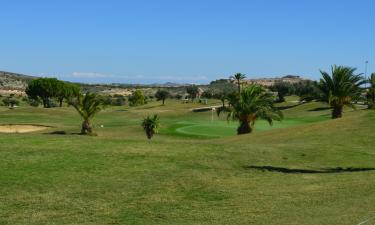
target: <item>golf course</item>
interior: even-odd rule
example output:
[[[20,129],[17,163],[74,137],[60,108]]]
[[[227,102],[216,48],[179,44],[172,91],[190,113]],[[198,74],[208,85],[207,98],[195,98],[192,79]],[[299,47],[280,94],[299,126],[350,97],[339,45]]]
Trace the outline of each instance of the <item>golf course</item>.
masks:
[[[349,224],[357,224],[373,216],[375,211],[375,148],[375,112],[362,107],[344,109],[344,118],[331,120],[331,110],[326,104],[314,101],[302,104],[294,103],[294,97],[288,97],[287,101],[276,106],[290,106],[283,109],[284,118],[281,122],[275,121],[271,127],[264,121],[256,121],[253,132],[246,135],[236,135],[237,121],[227,121],[224,114],[219,117],[214,112],[193,112],[192,109],[202,107],[199,103],[184,104],[176,100],[167,100],[165,107],[156,101],[138,107],[120,106],[108,106],[93,119],[92,125],[97,136],[80,135],[81,119],[73,107],[51,108],[33,107],[23,104],[13,109],[0,107],[0,125],[39,126],[45,128],[24,132],[0,132],[0,224],[204,224]],[[155,114],[160,116],[160,130],[152,140],[147,140],[141,125],[143,117]],[[221,104],[216,100],[209,100],[208,105]]]

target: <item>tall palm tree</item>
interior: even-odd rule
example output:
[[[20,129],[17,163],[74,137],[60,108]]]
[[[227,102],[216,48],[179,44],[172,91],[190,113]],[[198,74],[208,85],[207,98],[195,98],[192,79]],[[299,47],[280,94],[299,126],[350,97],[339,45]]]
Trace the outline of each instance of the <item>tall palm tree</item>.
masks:
[[[368,108],[373,109],[375,108],[375,73],[372,73],[370,77],[367,82],[371,85],[370,86],[367,92],[368,106]]]
[[[81,131],[81,134],[89,134],[89,135],[93,134],[93,130],[91,124],[91,122],[92,118],[106,106],[106,103],[102,97],[94,93],[90,92],[89,92],[85,95],[80,95],[74,100],[72,100],[70,104],[74,107],[82,118],[83,120]]]
[[[240,124],[237,130],[237,134],[242,134],[251,133],[254,127],[255,123],[257,119],[263,119],[268,121],[271,126],[274,120],[279,121],[283,118],[282,114],[274,105],[274,97],[272,93],[268,92],[262,87],[259,85],[253,84],[244,89],[240,94],[235,97],[229,98],[229,106],[218,110],[218,116],[222,111],[227,112],[227,120],[238,120]]]
[[[238,93],[242,92],[241,91],[241,85],[242,79],[243,81],[246,77],[246,75],[241,73],[237,73],[232,76],[230,76],[230,79],[234,80],[237,84],[238,88]]]
[[[331,69],[331,76],[327,72],[321,71],[322,77],[320,80],[319,87],[322,92],[322,100],[328,103],[332,108],[332,118],[334,119],[343,117],[342,116],[343,107],[346,105],[356,108],[352,102],[360,98],[361,92],[362,92],[361,85],[365,83],[365,81],[361,75],[361,74],[356,75],[355,72],[356,68],[346,67],[341,66],[333,65]]]

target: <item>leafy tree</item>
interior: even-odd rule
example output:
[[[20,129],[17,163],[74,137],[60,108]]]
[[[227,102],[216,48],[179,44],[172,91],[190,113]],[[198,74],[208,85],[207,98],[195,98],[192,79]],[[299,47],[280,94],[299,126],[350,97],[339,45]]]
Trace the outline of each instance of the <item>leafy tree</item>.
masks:
[[[372,73],[370,77],[367,82],[371,85],[370,86],[367,92],[368,106],[368,108],[373,109],[375,108],[375,73]]]
[[[126,104],[126,100],[124,96],[117,96],[119,97],[115,97],[111,103],[112,105],[117,106],[124,106]]]
[[[275,83],[270,89],[273,91],[277,92],[277,96],[278,96],[277,102],[285,102],[285,96],[290,95],[294,93],[294,88],[292,84],[288,82],[278,81],[279,82],[275,82]]]
[[[152,116],[148,116],[142,120],[142,126],[146,133],[148,139],[151,139],[155,133],[156,134],[158,131],[158,129],[160,125],[160,121],[159,116],[155,114],[155,115],[151,117]]]
[[[137,90],[129,97],[128,101],[129,99],[129,105],[131,106],[135,106],[144,105],[145,103],[145,97],[142,91],[141,90]]]
[[[12,97],[7,97],[2,100],[5,105],[12,109],[14,108],[14,106],[19,104],[19,102],[16,98]]]
[[[68,101],[70,99],[79,95],[81,91],[79,86],[75,85],[76,84],[67,83],[62,81],[58,81],[57,85],[57,89],[54,97],[56,97],[59,103],[59,107],[62,107],[63,101],[64,99]]]
[[[41,102],[39,101],[41,100],[37,99],[27,98],[27,102],[30,106],[37,107],[39,106]]]
[[[170,93],[166,90],[159,89],[155,94],[155,98],[159,101],[162,101],[162,105],[166,104],[165,103],[166,97],[167,99],[170,95]]]
[[[205,90],[202,94],[203,99],[204,98],[208,98],[209,99],[214,97],[215,96],[213,90],[211,89],[207,89],[209,90]]]
[[[80,95],[70,101],[70,103],[77,111],[82,118],[83,120],[81,131],[81,134],[84,134],[93,135],[93,130],[91,125],[91,121],[95,115],[101,111],[106,105],[104,100],[103,97],[91,92],[89,92],[85,94],[87,95]]]
[[[219,116],[221,112],[227,112],[227,120],[238,120],[240,124],[237,130],[238,135],[242,134],[251,133],[257,119],[264,119],[268,121],[271,126],[274,120],[280,121],[283,117],[281,112],[273,105],[274,103],[273,94],[268,92],[262,87],[259,85],[250,85],[245,89],[238,95],[232,95],[229,99],[229,106],[227,107],[221,108],[217,111]]]
[[[236,92],[237,88],[238,87],[227,79],[218,79],[220,80],[212,81],[209,85],[209,92],[211,92],[213,96],[211,97],[221,100],[223,108],[225,106],[225,102],[228,96],[232,93]]]
[[[190,85],[192,86],[188,86],[186,89],[186,90],[190,97],[192,101],[193,103],[194,101],[197,96],[199,92],[198,86],[194,85]]]
[[[321,99],[329,104],[333,108],[332,113],[332,119],[341,118],[342,116],[343,107],[346,105],[356,108],[352,102],[359,99],[362,93],[361,86],[365,81],[360,73],[359,75],[354,74],[356,69],[355,68],[339,66],[333,65],[331,71],[331,76],[327,72],[321,71],[322,77],[320,80],[319,87],[322,93]]]
[[[33,80],[29,83],[27,88],[26,89],[26,93],[31,99],[35,99],[35,100],[39,98],[41,99],[44,107],[46,108],[50,108],[51,106],[50,98],[56,97],[56,95],[58,88],[60,84],[60,81],[55,78],[40,78]]]
[[[243,81],[246,77],[246,75],[241,73],[237,73],[235,74],[229,78],[235,81],[237,85],[238,91],[239,94],[241,91],[241,87],[242,79]]]
[[[320,95],[321,97],[321,92],[316,81],[305,80],[294,84],[293,87],[294,85],[295,94],[299,96],[300,97],[300,101],[311,101],[315,99],[319,99]]]

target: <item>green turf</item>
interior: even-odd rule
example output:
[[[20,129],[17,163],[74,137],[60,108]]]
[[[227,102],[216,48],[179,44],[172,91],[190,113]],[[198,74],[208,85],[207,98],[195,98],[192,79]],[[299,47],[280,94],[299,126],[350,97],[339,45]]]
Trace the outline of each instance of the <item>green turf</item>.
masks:
[[[52,125],[48,130],[26,134],[0,134],[0,224],[192,224],[357,224],[372,216],[375,211],[375,173],[374,142],[375,112],[366,110],[346,111],[343,118],[333,121],[329,119],[330,112],[323,104],[313,102],[284,110],[285,121],[271,127],[258,120],[253,135],[235,136],[236,122],[227,124],[224,118],[216,118],[211,122],[211,113],[193,113],[189,109],[202,106],[196,103],[182,104],[176,101],[166,101],[166,107],[154,102],[138,108],[120,107],[108,108],[93,120],[98,137],[89,137],[73,134],[79,132],[81,120],[73,108],[49,109],[22,107],[12,110],[2,107],[0,111],[0,124],[17,123]],[[158,112],[161,117],[162,128],[153,140],[148,141],[140,125],[142,117]],[[66,131],[69,135],[51,135],[52,131]]]

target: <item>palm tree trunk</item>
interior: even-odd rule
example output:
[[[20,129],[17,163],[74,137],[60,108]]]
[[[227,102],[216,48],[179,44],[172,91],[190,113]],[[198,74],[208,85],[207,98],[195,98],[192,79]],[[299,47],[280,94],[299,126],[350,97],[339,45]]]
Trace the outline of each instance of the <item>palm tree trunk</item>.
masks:
[[[238,92],[240,95],[241,91],[241,84],[240,80],[237,80],[238,88]]]
[[[252,131],[252,127],[251,127],[249,122],[245,121],[240,121],[240,125],[237,130],[237,133],[238,135],[251,133]]]
[[[82,123],[81,134],[92,134],[92,128],[90,123],[89,120],[86,120]]]
[[[343,106],[333,106],[332,115],[332,119],[334,119],[341,118],[342,116]]]
[[[149,128],[147,129],[146,130],[146,134],[148,139],[151,139],[153,136],[155,132],[153,129]]]

